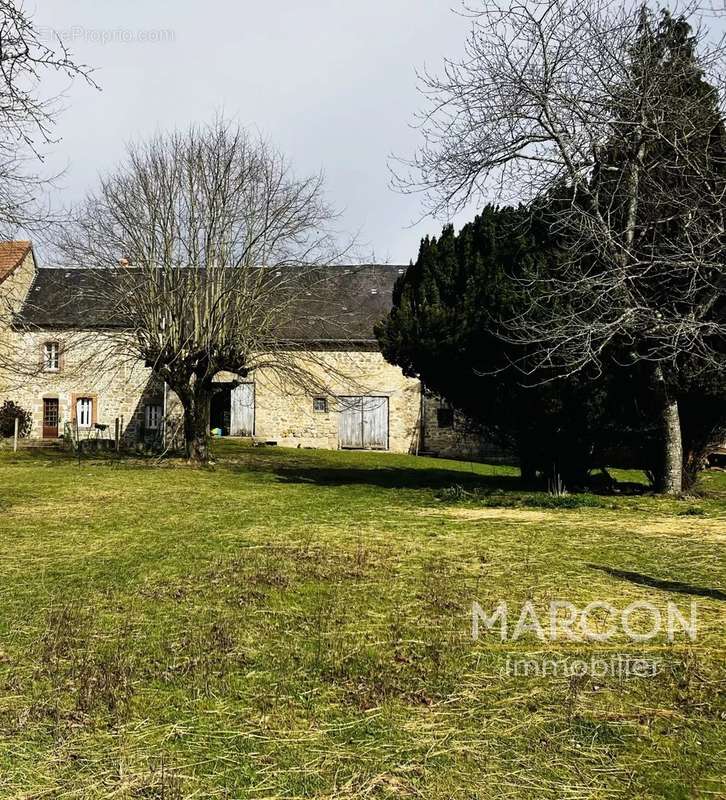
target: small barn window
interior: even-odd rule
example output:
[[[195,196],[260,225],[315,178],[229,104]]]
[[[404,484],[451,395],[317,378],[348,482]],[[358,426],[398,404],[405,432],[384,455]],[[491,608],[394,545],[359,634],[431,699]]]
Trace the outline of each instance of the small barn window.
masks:
[[[93,400],[89,397],[81,397],[77,399],[76,410],[76,419],[79,428],[90,428],[93,420]]]
[[[449,428],[453,426],[454,418],[454,413],[452,408],[448,407],[439,407],[437,410],[437,423],[439,428]]]
[[[149,430],[156,430],[159,428],[162,416],[162,406],[158,404],[151,404],[145,406],[145,427]]]
[[[327,413],[328,409],[328,402],[326,397],[315,397],[313,400],[313,408],[314,412]]]
[[[60,365],[60,350],[59,343],[54,341],[44,342],[43,360],[44,366],[44,370],[50,372],[55,372],[59,371]]]

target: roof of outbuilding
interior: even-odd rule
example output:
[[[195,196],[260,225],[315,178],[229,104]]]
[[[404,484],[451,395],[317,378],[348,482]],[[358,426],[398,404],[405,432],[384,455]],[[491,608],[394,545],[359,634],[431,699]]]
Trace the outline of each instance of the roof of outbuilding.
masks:
[[[14,271],[22,262],[30,251],[32,247],[31,241],[18,240],[20,241],[4,241],[0,242],[0,284],[14,272]]]
[[[283,338],[299,341],[327,341],[374,340],[373,326],[390,312],[392,301],[392,291],[397,278],[405,271],[405,267],[396,265],[364,265],[360,266],[333,266],[302,270],[286,266],[277,271],[292,270],[296,280],[285,283],[287,287],[294,285],[296,295],[278,334]],[[108,300],[115,291],[122,291],[125,270],[42,268],[38,271],[19,316],[19,322],[36,327],[73,328],[93,328],[122,327],[124,322],[116,318]],[[102,284],[103,292],[97,291]],[[99,301],[101,294],[106,300]]]

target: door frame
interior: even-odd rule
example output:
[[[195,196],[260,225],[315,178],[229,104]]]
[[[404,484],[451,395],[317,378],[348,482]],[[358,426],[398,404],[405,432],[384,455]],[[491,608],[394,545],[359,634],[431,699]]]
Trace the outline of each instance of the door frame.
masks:
[[[58,397],[43,397],[42,399],[43,407],[41,429],[41,438],[46,439],[50,439],[59,438],[60,408],[60,402]],[[53,430],[53,426],[46,426],[46,404],[50,403],[55,403],[56,415],[55,434],[46,433],[46,430]]]

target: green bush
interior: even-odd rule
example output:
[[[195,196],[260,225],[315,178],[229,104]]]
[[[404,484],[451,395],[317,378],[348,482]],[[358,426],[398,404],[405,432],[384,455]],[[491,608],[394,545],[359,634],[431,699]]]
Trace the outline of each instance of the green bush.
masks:
[[[704,516],[706,512],[702,507],[692,506],[678,512],[678,516]]]
[[[0,408],[0,438],[7,438],[14,435],[15,419],[19,419],[19,425],[18,429],[20,438],[28,435],[31,429],[32,417],[31,413],[27,411],[12,401],[6,400]]]
[[[437,499],[446,503],[458,503],[465,502],[477,504],[485,507],[502,508],[553,508],[573,509],[586,507],[597,508],[607,508],[612,506],[603,499],[591,494],[569,494],[557,496],[548,494],[533,494],[523,495],[507,493],[495,493],[477,488],[468,490],[460,485],[454,485],[439,491],[436,495]]]

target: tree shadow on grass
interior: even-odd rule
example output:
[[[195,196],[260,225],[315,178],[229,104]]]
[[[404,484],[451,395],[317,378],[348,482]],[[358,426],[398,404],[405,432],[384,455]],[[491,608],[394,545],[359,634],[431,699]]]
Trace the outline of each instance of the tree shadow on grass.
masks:
[[[717,589],[697,586],[684,582],[661,579],[641,573],[623,570],[601,565],[587,563],[589,568],[603,572],[613,577],[640,585],[644,585],[661,590],[698,596],[719,600],[726,601],[726,592]]]
[[[436,468],[376,467],[371,468],[304,466],[286,466],[280,465],[272,470],[280,481],[291,483],[305,483],[324,486],[366,485],[390,489],[442,489],[458,485],[468,489],[477,488],[486,491],[513,491],[521,488],[519,476],[509,475],[484,475],[477,473]]]
[[[488,467],[492,473],[486,474],[465,469],[448,468],[443,465],[429,465],[422,461],[421,466],[408,466],[413,459],[405,456],[407,463],[396,463],[386,464],[379,461],[368,464],[344,462],[337,463],[333,460],[322,461],[317,455],[313,457],[306,453],[299,454],[294,450],[272,450],[259,453],[252,451],[235,453],[233,459],[223,458],[219,463],[234,472],[267,473],[282,483],[328,486],[365,485],[389,489],[443,489],[458,485],[468,490],[478,489],[484,492],[521,490],[519,476],[497,471],[497,466]]]

